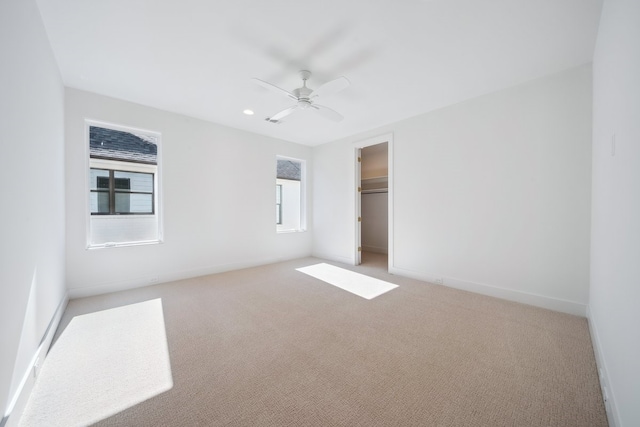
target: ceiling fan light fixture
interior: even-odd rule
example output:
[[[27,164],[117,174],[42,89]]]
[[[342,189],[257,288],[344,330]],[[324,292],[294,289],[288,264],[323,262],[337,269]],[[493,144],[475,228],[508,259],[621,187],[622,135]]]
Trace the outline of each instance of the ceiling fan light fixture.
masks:
[[[307,70],[301,70],[300,75],[302,82],[302,87],[297,88],[290,92],[265,81],[255,78],[251,79],[257,84],[265,88],[283,95],[296,101],[296,104],[275,114],[271,117],[264,119],[272,123],[279,123],[287,116],[296,111],[309,110],[318,112],[321,116],[335,122],[343,121],[343,116],[337,112],[327,107],[321,105],[315,104],[315,99],[321,97],[325,97],[336,93],[347,88],[350,84],[349,80],[344,76],[325,83],[315,90],[308,88],[306,84],[308,79],[311,77],[311,72]]]

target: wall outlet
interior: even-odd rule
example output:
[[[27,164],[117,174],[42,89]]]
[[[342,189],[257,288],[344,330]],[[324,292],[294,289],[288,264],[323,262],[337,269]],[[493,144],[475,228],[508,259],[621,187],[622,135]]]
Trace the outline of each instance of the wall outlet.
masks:
[[[154,276],[150,278],[148,282],[150,284],[154,284],[159,282],[159,278],[158,276]]]
[[[611,137],[611,155],[612,157],[615,156],[616,152],[616,136],[615,132],[614,132]]]
[[[439,277],[435,279],[435,283],[441,285],[443,284],[443,278],[441,277]]]
[[[40,358],[38,357],[35,362],[33,366],[33,375],[34,379],[37,378],[38,372],[39,374],[40,362]]]

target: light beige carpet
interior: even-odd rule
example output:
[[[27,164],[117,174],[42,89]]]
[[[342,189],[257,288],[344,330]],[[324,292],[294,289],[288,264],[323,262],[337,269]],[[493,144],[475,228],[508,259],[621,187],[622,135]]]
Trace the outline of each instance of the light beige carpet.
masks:
[[[323,261],[309,258],[73,301],[69,303],[52,351],[64,340],[64,329],[74,316],[161,298],[174,387],[98,422],[100,426],[510,426],[607,426],[586,319],[389,275],[373,266],[351,267],[330,263],[397,284],[397,288],[369,301],[295,270]],[[65,356],[81,367],[83,354],[69,353]],[[68,393],[58,388],[74,386],[51,384],[49,393]],[[67,401],[67,411],[87,402]]]
[[[38,426],[61,427],[84,426],[108,417],[170,389],[173,385],[167,346],[161,298],[146,301],[77,316],[73,318],[48,354],[21,420],[20,427]]]

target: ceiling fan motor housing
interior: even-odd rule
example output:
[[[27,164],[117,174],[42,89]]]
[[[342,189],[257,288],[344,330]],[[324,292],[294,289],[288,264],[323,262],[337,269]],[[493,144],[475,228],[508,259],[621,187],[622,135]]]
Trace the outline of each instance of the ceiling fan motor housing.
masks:
[[[294,90],[293,93],[299,100],[309,100],[309,97],[313,91],[313,90],[308,88],[305,86],[302,87]]]
[[[313,91],[306,86],[306,82],[311,76],[311,72],[307,70],[301,70],[300,75],[303,81],[303,86],[293,91],[293,94],[297,97],[299,102],[299,106],[303,108],[307,108],[310,104],[309,97]],[[307,101],[306,103],[301,101]]]

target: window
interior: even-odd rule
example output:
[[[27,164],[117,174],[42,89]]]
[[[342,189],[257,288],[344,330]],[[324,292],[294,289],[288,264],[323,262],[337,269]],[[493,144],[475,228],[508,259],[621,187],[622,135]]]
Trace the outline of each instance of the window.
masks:
[[[160,222],[158,180],[158,148],[160,137],[158,133],[103,124],[87,121],[87,136],[89,149],[88,224],[88,247],[100,247],[160,242]]]
[[[281,157],[277,157],[276,170],[276,228],[278,232],[283,232],[304,231],[306,225],[305,220],[304,186],[305,172],[305,161],[296,159]]]
[[[154,197],[153,174],[100,169],[91,169],[91,215],[154,214],[153,201]]]

